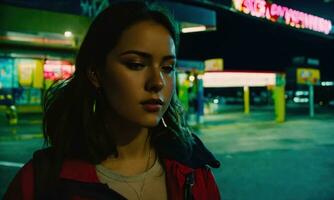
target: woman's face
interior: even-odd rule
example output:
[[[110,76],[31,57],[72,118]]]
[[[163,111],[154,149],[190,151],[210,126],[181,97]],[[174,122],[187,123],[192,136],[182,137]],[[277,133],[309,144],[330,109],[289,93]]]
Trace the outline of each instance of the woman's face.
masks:
[[[175,45],[173,40],[167,29],[161,25],[152,21],[144,21],[135,24],[124,31],[115,48],[107,55],[105,72],[101,75],[102,80],[100,85],[102,86],[111,110],[111,116],[145,127],[153,127],[157,125],[170,103],[175,87],[175,66],[176,62]]]

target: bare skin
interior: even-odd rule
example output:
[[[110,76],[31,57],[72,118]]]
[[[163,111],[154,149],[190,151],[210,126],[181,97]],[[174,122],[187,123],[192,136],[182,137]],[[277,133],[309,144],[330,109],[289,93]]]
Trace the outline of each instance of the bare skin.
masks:
[[[167,29],[153,21],[144,21],[135,24],[124,31],[117,45],[107,56],[106,68],[104,73],[97,73],[97,76],[90,78],[95,87],[103,87],[110,109],[107,118],[108,123],[107,125],[115,141],[119,155],[118,157],[110,156],[100,164],[122,175],[131,176],[142,173],[152,166],[156,158],[156,154],[150,143],[148,130],[158,124],[169,105],[172,97],[175,91],[175,67],[176,59],[174,42]],[[146,109],[141,102],[151,98],[163,100],[163,104],[160,108],[153,112]]]

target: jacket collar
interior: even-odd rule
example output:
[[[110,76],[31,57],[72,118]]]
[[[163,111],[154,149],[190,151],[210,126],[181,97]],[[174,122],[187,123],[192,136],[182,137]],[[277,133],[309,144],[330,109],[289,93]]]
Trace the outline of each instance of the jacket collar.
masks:
[[[214,168],[218,168],[220,165],[220,163],[213,155],[204,145],[200,139],[194,134],[192,134],[194,141],[191,150],[185,150],[184,146],[179,143],[176,139],[171,139],[163,138],[157,142],[157,146],[156,147],[159,154],[164,161],[167,168],[167,170],[169,165],[175,165],[182,166],[177,169],[180,169],[182,174],[186,174],[190,172],[194,169],[203,167],[207,165]],[[63,164],[60,176],[62,178],[76,180],[83,182],[96,183],[100,183],[96,173],[95,165],[89,163],[89,162],[78,160],[66,160]]]
[[[86,161],[76,160],[66,160],[63,164],[60,175],[61,178],[79,181],[81,182],[94,183],[100,183],[100,182],[97,176],[95,165],[92,164]],[[169,170],[173,167],[174,168],[176,167],[181,174],[187,174],[193,171],[193,169],[185,165],[174,160],[165,159],[163,160],[162,160],[167,170]]]
[[[61,178],[75,180],[83,182],[92,183],[100,183],[100,182],[97,176],[95,168],[95,165],[92,164],[86,161],[76,160],[67,160],[63,163],[60,175]]]
[[[174,139],[160,137],[159,141],[156,142],[156,148],[162,158],[166,158],[171,160],[175,160],[184,165],[194,169],[203,167],[207,165],[213,168],[220,168],[220,163],[213,155],[204,145],[200,139],[194,134],[192,134],[193,140],[193,144],[191,149],[185,149],[184,145],[181,144],[176,138]]]

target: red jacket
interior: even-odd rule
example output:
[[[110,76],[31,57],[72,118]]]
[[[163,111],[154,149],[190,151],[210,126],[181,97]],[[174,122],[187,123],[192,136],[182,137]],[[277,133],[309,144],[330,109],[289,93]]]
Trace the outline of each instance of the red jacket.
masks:
[[[171,200],[182,200],[186,199],[203,200],[219,200],[220,196],[218,188],[210,169],[207,165],[218,169],[220,164],[206,148],[196,135],[194,135],[195,142],[191,152],[186,152],[174,141],[170,141],[166,140],[158,145],[159,155],[162,159],[166,174],[166,182],[168,197]],[[116,192],[108,188],[108,186],[99,182],[94,165],[84,161],[76,160],[69,160],[64,162],[61,167],[60,174],[55,176],[60,177],[60,182],[52,187],[48,198],[38,198],[41,199],[60,199],[83,200],[93,199],[102,200],[119,200],[126,199]],[[53,166],[48,165],[47,168],[43,163],[35,162],[36,160],[40,160],[44,161],[48,159],[54,160],[48,153],[47,149],[35,152],[33,161],[28,162],[18,173],[10,185],[4,197],[4,200],[31,200],[36,199],[34,194],[36,187],[34,189],[34,177],[34,170],[40,171]],[[35,167],[35,165],[42,166],[42,168]],[[46,176],[50,176],[48,172]]]
[[[204,167],[202,168],[193,169],[173,160],[164,160],[166,171],[166,179],[168,195],[168,199],[175,200],[179,200],[184,199],[186,175],[194,171],[194,183],[192,189],[192,193],[195,200],[216,200],[220,199],[219,192],[213,176],[209,168]],[[5,195],[4,199],[21,200],[34,200],[34,180],[32,162],[29,162],[21,169],[14,179]],[[68,161],[64,163],[60,176],[63,179],[71,180],[84,183],[96,183],[102,186],[105,186],[100,183],[97,177],[94,165],[81,161]],[[80,194],[74,194],[71,199],[80,200],[89,199],[91,198],[80,197]]]

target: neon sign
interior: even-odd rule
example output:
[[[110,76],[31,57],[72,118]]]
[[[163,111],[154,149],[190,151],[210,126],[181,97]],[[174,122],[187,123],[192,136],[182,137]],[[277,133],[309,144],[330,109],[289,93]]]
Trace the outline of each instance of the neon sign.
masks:
[[[332,28],[332,24],[331,21],[323,18],[305,13],[272,3],[269,3],[264,0],[232,0],[234,9],[235,9],[246,14],[249,14],[253,16],[261,18],[265,18],[274,22],[282,22],[288,25],[296,28],[307,29],[328,34],[329,34]]]
[[[45,79],[52,80],[61,80],[69,78],[74,73],[75,67],[70,63],[66,61],[48,60],[47,59],[44,65],[44,75]]]

